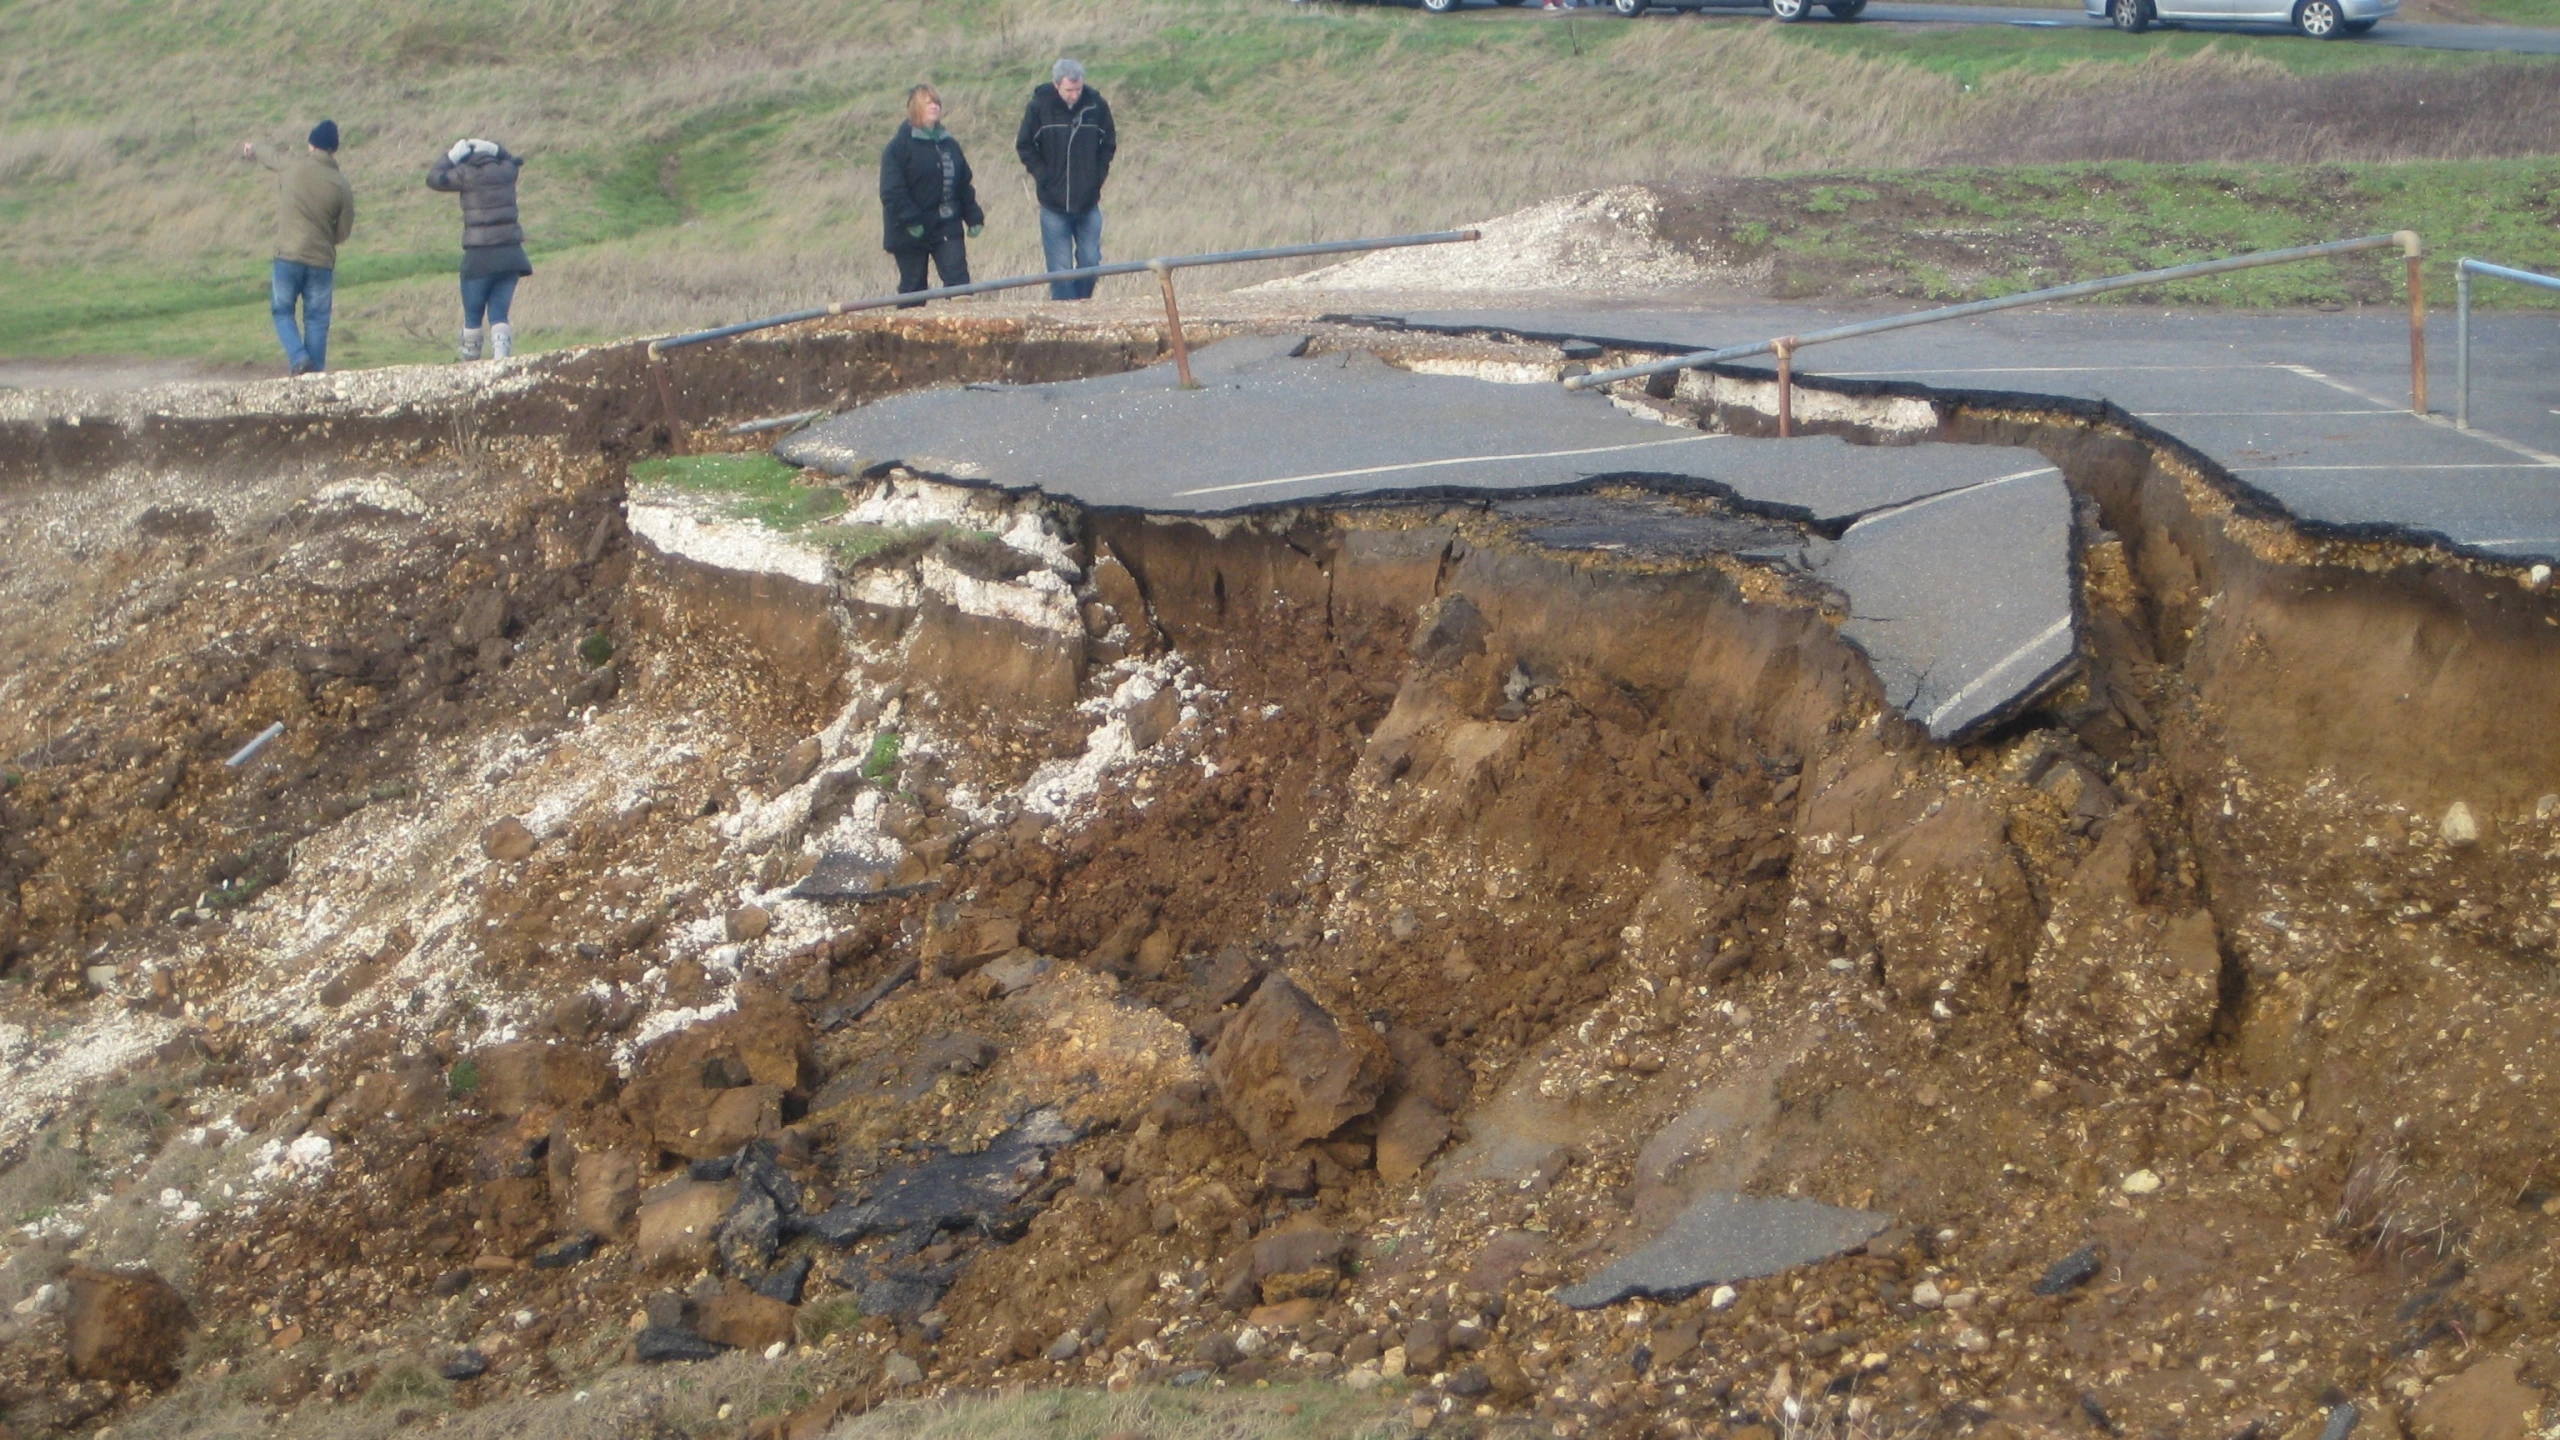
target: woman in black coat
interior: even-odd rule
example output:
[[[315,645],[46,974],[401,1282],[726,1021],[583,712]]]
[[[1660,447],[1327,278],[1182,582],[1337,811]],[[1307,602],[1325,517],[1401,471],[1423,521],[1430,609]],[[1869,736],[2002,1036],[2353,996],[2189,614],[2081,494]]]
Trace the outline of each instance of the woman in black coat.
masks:
[[[985,218],[975,195],[972,173],[959,144],[940,124],[944,108],[934,87],[920,84],[909,93],[906,119],[882,154],[880,190],[884,213],[884,247],[899,263],[899,294],[926,290],[928,259],[938,269],[943,286],[969,284],[965,238],[980,235]]]

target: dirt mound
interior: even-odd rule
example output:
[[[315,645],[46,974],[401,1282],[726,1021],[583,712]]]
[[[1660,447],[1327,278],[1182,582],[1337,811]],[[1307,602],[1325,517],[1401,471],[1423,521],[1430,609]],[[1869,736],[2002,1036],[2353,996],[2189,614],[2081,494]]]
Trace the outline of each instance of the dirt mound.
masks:
[[[1934,407],[1942,438],[2040,447],[2069,477],[2089,652],[2068,685],[1978,744],[1938,746],[1893,712],[1830,602],[1751,524],[1698,497],[1603,489],[1576,505],[1627,527],[1695,513],[1752,547],[1561,549],[1537,541],[1551,510],[1454,503],[1197,519],[1110,514],[887,474],[813,500],[626,477],[653,444],[642,376],[580,358],[526,370],[504,440],[421,415],[242,461],[122,426],[0,499],[53,548],[12,554],[5,706],[0,1118],[10,1150],[0,1400],[18,1431],[381,1433],[430,1422],[466,1433],[808,1434],[892,1398],[1069,1385],[1181,1397],[1320,1384],[1356,1418],[1456,1434],[2311,1433],[2350,1402],[2373,1424],[2503,1426],[2553,1380],[2552,968],[2551,597],[2490,568],[2374,545],[2315,545],[2238,514],[2214,479],[2118,416]],[[752,413],[822,366],[959,379],[1125,365],[1130,337],[1034,352],[1018,328],[886,323],[827,330],[706,366],[692,403]],[[128,1308],[179,1374],[94,1365],[98,1279],[139,1261],[168,1282]],[[1825,1224],[1728,1266],[1735,1216],[1795,1216]],[[112,461],[188,482],[122,488]]]
[[[1623,186],[1549,201],[1474,225],[1483,235],[1475,242],[1380,252],[1252,287],[1243,293],[1287,293],[1309,291],[1421,291],[1455,293],[1569,290],[1584,294],[1651,292],[1682,288],[1727,278],[1665,238],[1658,229],[1659,199],[1645,186]]]

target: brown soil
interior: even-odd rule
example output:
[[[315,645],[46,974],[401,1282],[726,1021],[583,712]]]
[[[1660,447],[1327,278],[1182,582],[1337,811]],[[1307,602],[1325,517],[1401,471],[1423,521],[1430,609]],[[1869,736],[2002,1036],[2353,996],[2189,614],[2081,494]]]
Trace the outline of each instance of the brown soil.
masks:
[[[547,362],[493,427],[440,415],[11,430],[5,473],[14,534],[0,694],[0,936],[13,1245],[0,1272],[0,1403],[19,1434],[515,1428],[617,1385],[619,1433],[737,1433],[809,1402],[854,1412],[902,1389],[1340,1378],[1451,1434],[2290,1434],[2350,1399],[2387,1430],[2454,1375],[2510,1359],[2529,1388],[2555,1382],[2553,1005],[2555,602],[2500,571],[2405,547],[2313,541],[2253,515],[2171,442],[2109,412],[1941,407],[1941,438],[2039,446],[2079,491],[2087,665],[2059,697],[1978,745],[1937,748],[1891,713],[1815,593],[1728,557],[1543,550],[1498,506],[1286,511],[1232,526],[1050,512],[1086,572],[1081,636],[709,570],[631,537],[623,466],[659,443],[637,367],[602,353]],[[884,1193],[921,1160],[985,1150],[1046,1109],[1078,1131],[993,1212],[943,1230],[783,1245],[817,1262],[796,1312],[795,1385],[721,1418],[672,1371],[628,1372],[648,1325],[762,1340],[764,1263],[634,1222],[631,1200],[757,1138],[810,1215]],[[698,425],[940,378],[1096,373],[1154,357],[1151,334],[1046,337],[990,322],[856,325],[723,352],[684,372]],[[1571,1313],[1551,1295],[1722,1189],[1876,1208],[1895,1223],[1861,1251],[1720,1292]],[[178,1387],[71,1379],[52,1291],[74,1264],[152,1263],[193,1309]],[[1301,1145],[1221,1088],[1260,985],[1313,998],[1304,1054],[1353,1118]],[[1177,677],[1140,753],[1061,820],[1021,788],[1042,762],[1083,752],[1099,699],[1141,673]],[[895,898],[814,908],[769,898],[814,862],[799,840],[864,804],[895,843]],[[894,722],[909,750],[830,789],[802,828],[755,842],[769,805]],[[1002,579],[1015,563],[948,538],[863,562],[878,577],[938,562]],[[870,1286],[929,1272],[948,1292],[903,1312]],[[255,764],[222,761],[272,716],[286,735]],[[2083,1249],[2097,1262],[2070,1287],[2038,1282]],[[64,1038],[123,1058],[82,1073]],[[536,1262],[586,1232],[592,1258]],[[486,1373],[434,1378],[467,1347]]]

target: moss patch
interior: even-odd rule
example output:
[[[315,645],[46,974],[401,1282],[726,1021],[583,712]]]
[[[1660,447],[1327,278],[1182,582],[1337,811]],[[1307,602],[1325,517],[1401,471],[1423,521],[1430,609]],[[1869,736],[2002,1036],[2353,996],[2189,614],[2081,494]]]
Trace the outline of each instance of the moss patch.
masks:
[[[723,511],[733,518],[752,520],[777,531],[792,531],[842,513],[848,504],[842,492],[830,485],[809,483],[802,472],[762,452],[673,457],[636,462],[631,468],[631,479],[637,483],[663,485],[720,498]]]

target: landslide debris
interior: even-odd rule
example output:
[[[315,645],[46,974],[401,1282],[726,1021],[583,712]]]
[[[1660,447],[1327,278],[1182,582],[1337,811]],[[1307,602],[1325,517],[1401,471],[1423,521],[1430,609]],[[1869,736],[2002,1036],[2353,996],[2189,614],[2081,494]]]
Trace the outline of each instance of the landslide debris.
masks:
[[[624,479],[623,457],[528,435],[473,454],[349,444],[210,497],[115,495],[76,472],[0,501],[66,542],[10,574],[0,1056],[8,1239],[0,1283],[0,1403],[17,1433],[512,1427],[578,1413],[617,1433],[812,1435],[893,1398],[1059,1385],[1240,1392],[1266,1380],[1339,1386],[1393,1425],[1457,1434],[2142,1433],[2317,1433],[2343,1403],[2424,1436],[2509,1436],[2552,1380],[2550,1013],[2560,809],[2531,779],[2422,802],[2309,745],[2273,752],[2203,669],[2196,592],[2225,577],[2212,625],[2273,624],[2155,484],[2145,511],[2088,460],[2088,420],[2040,437],[2091,502],[2075,521],[2092,652],[2062,691],[1979,744],[1941,747],[1898,717],[1803,577],[1713,543],[1616,554],[1551,543],[1557,504],[1299,510],[1234,522],[1098,515],[894,475],[845,486],[841,546],[757,527]],[[1738,1210],[1839,1221],[1763,1265],[1698,1259]],[[1684,516],[1759,543],[1771,526],[1692,498],[1603,491],[1575,498],[1576,521]],[[942,339],[944,373],[994,370],[985,336]],[[277,719],[286,731],[251,764],[222,762]]]

